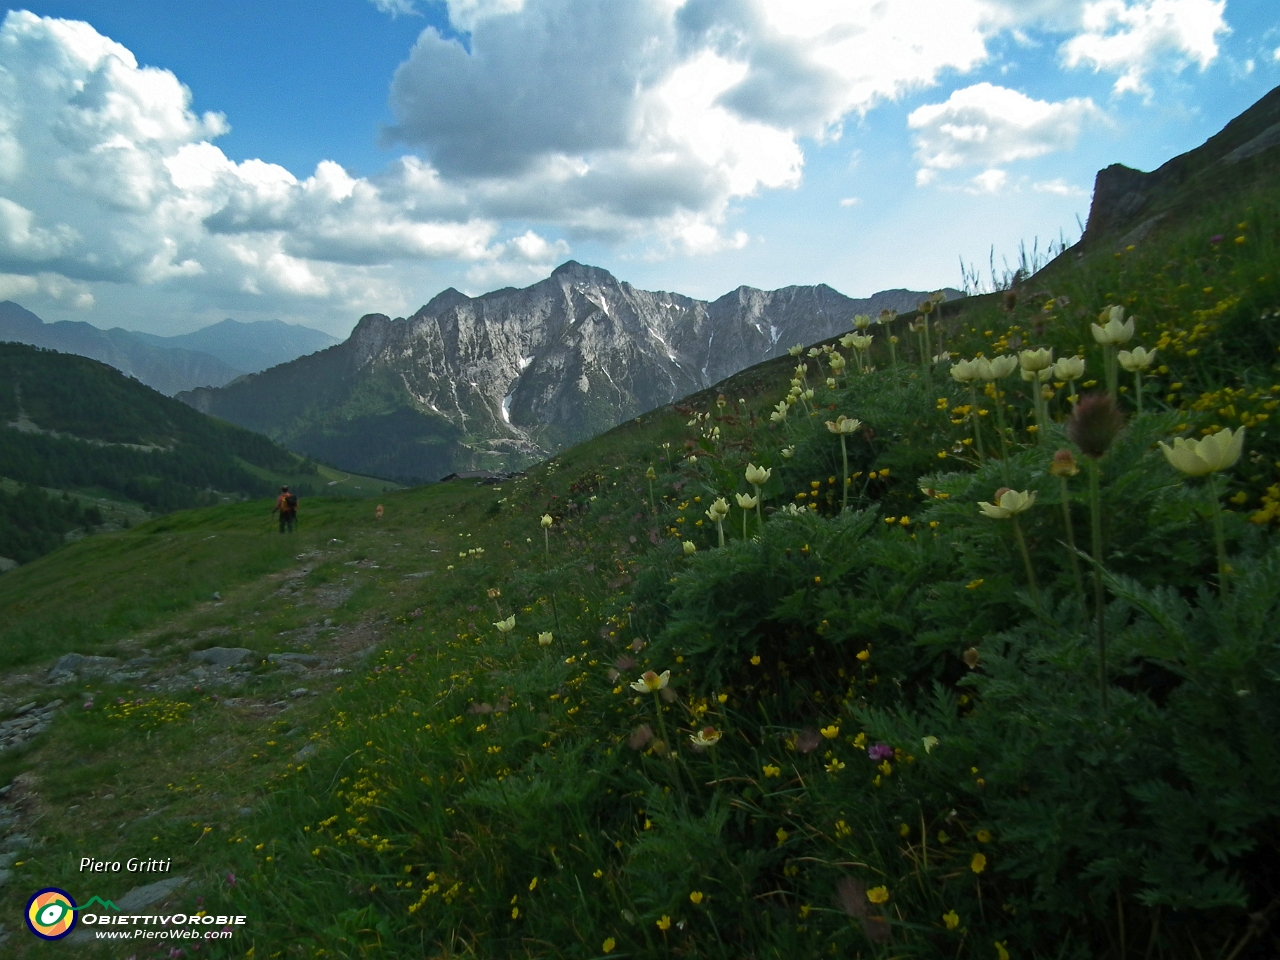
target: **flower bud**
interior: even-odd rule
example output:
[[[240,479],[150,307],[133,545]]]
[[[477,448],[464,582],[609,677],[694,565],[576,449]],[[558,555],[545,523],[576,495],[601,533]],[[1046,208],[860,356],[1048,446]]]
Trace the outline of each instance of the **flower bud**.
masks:
[[[1084,454],[1094,459],[1102,458],[1125,425],[1125,418],[1109,394],[1105,392],[1095,392],[1083,396],[1066,422],[1065,428],[1068,438],[1077,445]]]
[[[1054,455],[1049,471],[1051,475],[1059,477],[1071,477],[1079,474],[1079,468],[1072,453],[1066,449],[1059,449]]]

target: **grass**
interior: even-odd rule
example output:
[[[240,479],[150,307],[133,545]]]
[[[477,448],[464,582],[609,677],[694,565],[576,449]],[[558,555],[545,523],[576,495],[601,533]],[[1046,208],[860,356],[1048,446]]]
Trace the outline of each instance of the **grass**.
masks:
[[[1263,956],[1274,947],[1248,920],[1271,903],[1275,828],[1276,641],[1276,519],[1266,513],[1279,470],[1276,278],[1280,199],[1262,192],[1135,248],[1057,264],[1010,299],[993,296],[947,308],[946,344],[966,357],[1044,345],[1086,356],[1089,380],[1101,372],[1088,324],[1112,302],[1137,315],[1138,341],[1160,350],[1140,419],[1123,393],[1130,426],[1101,462],[1110,706],[1100,709],[1091,601],[1079,599],[1063,541],[1060,485],[1046,471],[1072,405],[1058,386],[1038,438],[1024,382],[1004,379],[1010,460],[979,463],[966,443],[978,412],[994,455],[994,395],[971,396],[940,369],[922,376],[901,318],[896,372],[878,330],[874,372],[826,386],[809,358],[815,416],[796,403],[783,426],[768,423],[797,359],[762,364],[683,404],[641,417],[496,487],[460,482],[386,493],[381,521],[367,499],[308,500],[297,536],[280,538],[262,501],[191,511],[74,544],[0,579],[0,649],[9,668],[45,666],[61,651],[151,654],[175,663],[211,644],[253,649],[243,706],[225,706],[229,691],[86,680],[59,692],[68,703],[50,734],[0,758],[0,780],[24,784],[23,822],[36,840],[1,896],[14,917],[37,884],[117,897],[138,880],[79,876],[77,851],[118,858],[156,850],[193,880],[176,905],[251,917],[233,940],[201,952],[232,957],[740,957]],[[1173,472],[1153,443],[1245,426],[1246,456],[1222,476],[1232,583],[1219,588],[1204,487]],[[1036,612],[1012,529],[977,512],[1003,485],[1039,491],[1039,504],[1020,517],[1043,609]],[[704,512],[714,498],[747,492],[746,463],[769,466],[764,523],[732,506],[723,551]],[[841,514],[842,447],[822,424],[844,412],[870,428],[849,441],[850,510]],[[262,661],[282,651],[320,653],[326,665],[300,679]],[[1089,543],[1084,477],[1067,486],[1077,544]],[[670,699],[631,689],[643,670],[671,671]],[[9,945],[18,957],[61,955],[17,930]],[[687,739],[709,725],[721,740],[700,752]],[[9,703],[52,695],[16,681]]]

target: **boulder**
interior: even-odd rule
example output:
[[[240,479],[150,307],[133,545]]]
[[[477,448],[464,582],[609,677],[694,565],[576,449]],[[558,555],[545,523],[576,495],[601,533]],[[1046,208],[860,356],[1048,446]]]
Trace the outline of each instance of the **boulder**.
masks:
[[[211,647],[203,650],[195,651],[190,654],[190,660],[226,669],[239,664],[246,659],[256,656],[255,652],[246,648]]]

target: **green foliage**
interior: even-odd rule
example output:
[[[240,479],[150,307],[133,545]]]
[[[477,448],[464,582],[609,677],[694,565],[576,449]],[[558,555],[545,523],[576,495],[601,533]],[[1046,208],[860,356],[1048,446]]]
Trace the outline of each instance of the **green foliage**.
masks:
[[[78,501],[66,496],[54,497],[35,485],[27,484],[11,495],[0,488],[0,555],[21,563],[27,562],[63,544],[63,534],[72,530],[100,525],[103,521],[100,511],[95,506],[85,507]]]
[[[1280,632],[1280,548],[1267,502],[1280,452],[1270,417],[1280,396],[1273,273],[1280,208],[1273,189],[1175,223],[1133,250],[1096,249],[1061,260],[1008,297],[947,306],[943,342],[965,357],[1043,345],[1086,357],[1090,379],[1102,368],[1088,325],[1110,303],[1137,313],[1137,342],[1161,351],[1140,416],[1124,375],[1126,427],[1099,462],[1102,546],[1093,556],[1086,472],[1064,479],[1049,472],[1072,408],[1065,387],[1049,382],[1048,421],[1035,424],[1029,387],[1014,376],[975,396],[938,366],[922,367],[902,317],[896,370],[879,329],[870,371],[826,383],[825,359],[810,358],[813,404],[795,403],[783,425],[768,422],[796,360],[759,365],[721,388],[742,401],[717,405],[715,390],[621,427],[496,489],[455,483],[392,494],[376,531],[369,509],[341,503],[309,520],[315,588],[386,555],[394,537],[415,574],[363,582],[334,614],[382,632],[367,670],[351,669],[315,720],[313,757],[288,750],[258,767],[259,812],[193,853],[210,877],[233,870],[240,883],[209,893],[209,910],[252,914],[254,956],[599,956],[952,958],[1116,958],[1260,960],[1280,952],[1273,930],[1280,848]],[[26,658],[78,618],[111,622],[94,643],[164,624],[173,612],[137,600],[143,558],[166,569],[156,593],[180,596],[185,556],[239,584],[289,561],[278,538],[252,543],[247,508],[229,506],[170,518],[60,552],[0,580],[5,640]],[[1218,579],[1209,484],[1176,474],[1155,444],[1245,426],[1245,456],[1218,476],[1229,571]],[[1076,587],[1068,529],[1085,575],[1101,572],[1107,661],[1101,664],[1091,592]],[[1037,493],[1016,523],[981,513],[1003,486]],[[850,510],[841,511],[841,441],[825,424],[842,413],[863,422],[847,439]],[[748,463],[770,468],[761,513],[736,506]],[[91,597],[92,560],[119,565],[119,596]],[[302,610],[277,611],[264,638],[319,617]],[[724,549],[706,510],[720,496],[731,502]],[[186,723],[147,728],[163,744],[182,744]],[[216,615],[238,624],[258,613],[247,600]],[[70,621],[46,626],[56,598]],[[1009,427],[1003,446],[996,437],[997,409]],[[227,562],[232,529],[242,561]]]

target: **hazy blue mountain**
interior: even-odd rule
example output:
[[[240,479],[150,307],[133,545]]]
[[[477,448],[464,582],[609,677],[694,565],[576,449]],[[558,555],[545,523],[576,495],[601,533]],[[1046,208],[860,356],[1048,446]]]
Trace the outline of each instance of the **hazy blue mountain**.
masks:
[[[744,286],[711,303],[673,293],[644,291],[617,279],[605,270],[569,261],[547,279],[523,289],[507,288],[473,298],[449,288],[406,320],[373,313],[362,318],[346,342],[215,389],[197,389],[177,397],[200,410],[263,433],[296,450],[349,470],[411,482],[434,479],[468,467],[517,468],[610,428],[627,419],[714,384],[748,366],[779,355],[795,343],[812,343],[849,329],[854,314],[912,310],[924,294],[900,289],[853,300],[826,285],[788,287],[768,292]]]
[[[227,319],[191,333],[164,337],[142,333],[134,334],[155,347],[192,350],[213,356],[234,369],[246,373],[255,373],[337,344],[339,339],[315,329],[278,320],[245,322]]]
[[[168,396],[202,386],[221,386],[241,375],[242,371],[207,353],[150,343],[137,334],[118,327],[104,330],[85,322],[65,321],[46,323],[40,317],[10,300],[0,303],[0,341],[10,341],[52,349],[101,361]]]

